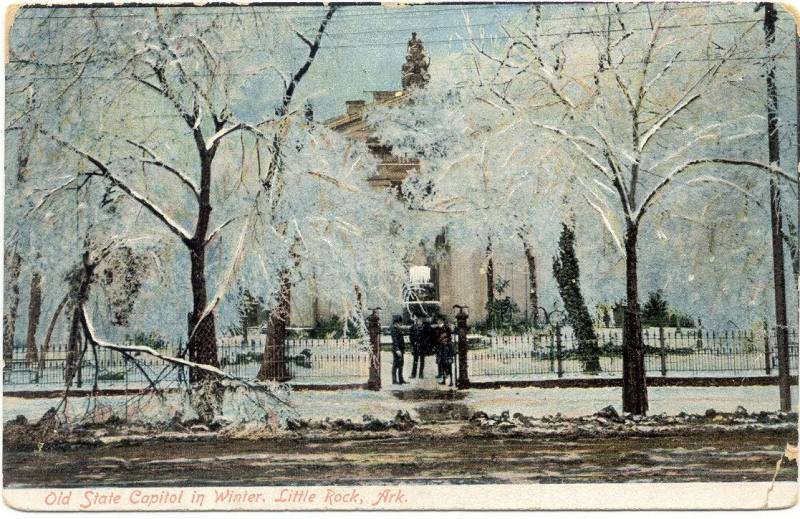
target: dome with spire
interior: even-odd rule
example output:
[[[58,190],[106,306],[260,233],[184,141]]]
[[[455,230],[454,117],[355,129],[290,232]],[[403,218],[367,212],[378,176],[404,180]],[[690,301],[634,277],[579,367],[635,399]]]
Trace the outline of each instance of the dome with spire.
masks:
[[[402,67],[402,88],[405,90],[414,87],[424,88],[430,80],[430,75],[428,71],[430,63],[430,59],[426,57],[425,50],[421,40],[417,38],[417,33],[413,32],[411,38],[408,42],[406,60]]]

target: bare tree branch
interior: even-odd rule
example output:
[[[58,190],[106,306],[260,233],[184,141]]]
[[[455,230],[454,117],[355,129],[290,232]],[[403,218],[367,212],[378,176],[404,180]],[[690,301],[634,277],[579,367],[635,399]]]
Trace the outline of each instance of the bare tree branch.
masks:
[[[287,112],[297,86],[308,71],[320,47],[321,41],[327,26],[338,7],[336,4],[330,4],[327,13],[318,28],[314,39],[309,46],[309,52],[305,62],[295,73],[292,77],[284,93],[280,110],[280,115],[285,115]]]

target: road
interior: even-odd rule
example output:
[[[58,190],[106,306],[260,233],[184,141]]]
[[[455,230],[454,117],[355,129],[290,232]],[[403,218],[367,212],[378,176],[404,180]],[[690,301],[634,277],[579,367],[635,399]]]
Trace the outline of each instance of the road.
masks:
[[[3,461],[4,485],[13,487],[151,486],[193,485],[282,485],[433,484],[652,482],[731,481],[770,481],[787,440],[787,434],[770,431],[735,432],[685,436],[558,439],[538,437],[511,437],[452,435],[444,441],[432,434],[420,435],[414,432],[397,437],[369,438],[302,439],[157,441],[89,447],[76,447],[40,452],[6,450]],[[797,480],[797,466],[795,462],[781,469],[778,480]],[[460,426],[455,422],[438,426],[456,428]]]

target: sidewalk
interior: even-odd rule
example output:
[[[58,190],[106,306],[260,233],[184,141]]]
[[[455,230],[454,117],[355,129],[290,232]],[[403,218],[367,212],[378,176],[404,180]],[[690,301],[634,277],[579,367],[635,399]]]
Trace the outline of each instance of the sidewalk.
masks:
[[[365,414],[385,420],[393,418],[399,409],[408,411],[414,419],[434,406],[464,415],[480,411],[497,414],[503,411],[518,412],[531,416],[560,415],[570,417],[590,415],[611,404],[621,412],[621,388],[516,388],[453,390],[436,385],[435,380],[427,378],[402,386],[385,386],[381,392],[362,390],[321,391],[296,391],[288,395],[288,402],[300,416],[310,419],[340,418],[360,421]],[[778,387],[762,386],[741,387],[698,388],[694,387],[655,387],[649,389],[650,414],[702,413],[711,408],[721,412],[734,412],[739,405],[751,412],[775,411],[779,408]],[[31,399],[3,397],[3,422],[22,414],[30,420],[37,420],[51,407],[57,405],[59,398]],[[168,420],[177,408],[181,408],[179,393],[167,394],[164,403],[153,397],[143,397],[148,400],[137,409],[142,418]],[[111,406],[119,415],[130,397],[120,396],[110,396],[97,398],[97,404]],[[69,399],[71,416],[81,415],[87,408],[88,398],[82,397]],[[243,402],[225,402],[224,415],[235,421],[241,416]],[[793,386],[793,410],[797,411],[797,386]]]

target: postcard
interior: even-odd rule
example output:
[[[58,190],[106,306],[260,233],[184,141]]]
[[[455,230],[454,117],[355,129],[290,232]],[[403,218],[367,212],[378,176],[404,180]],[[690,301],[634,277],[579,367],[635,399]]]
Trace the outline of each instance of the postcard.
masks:
[[[779,509],[797,504],[799,231],[798,136],[800,49],[795,6],[752,2],[495,3],[422,1],[405,3],[28,3],[7,8],[5,56],[2,489],[7,507],[35,511],[281,510],[506,510]]]

